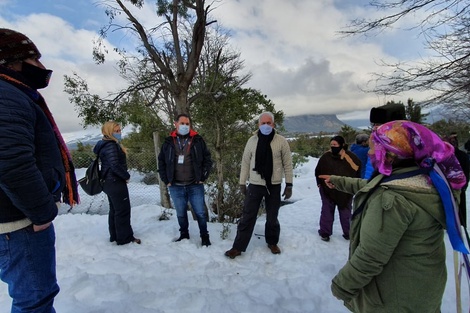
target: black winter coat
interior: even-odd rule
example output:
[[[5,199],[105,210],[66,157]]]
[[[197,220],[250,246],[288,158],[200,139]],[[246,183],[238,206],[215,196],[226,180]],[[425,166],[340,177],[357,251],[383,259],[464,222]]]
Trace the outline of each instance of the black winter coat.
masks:
[[[94,153],[98,155],[98,150],[101,163],[101,171],[102,179],[106,180],[109,179],[117,179],[125,181],[129,179],[130,175],[127,170],[128,170],[127,166],[126,155],[119,144],[113,140],[101,140],[94,146]]]
[[[65,184],[65,172],[60,153],[58,144],[51,125],[44,113],[32,99],[38,99],[39,94],[31,90],[31,95],[21,90],[6,81],[0,80],[0,223],[17,221],[27,217],[36,225],[44,224],[53,220],[59,211],[54,203],[60,201],[61,193]]]
[[[191,156],[193,161],[194,176],[196,182],[205,181],[209,176],[212,166],[211,154],[207,147],[205,142],[202,137],[192,130],[190,132],[190,140],[189,140]],[[165,140],[158,156],[158,170],[161,180],[167,185],[172,182],[173,184],[175,167],[175,139],[177,135],[174,130]]]

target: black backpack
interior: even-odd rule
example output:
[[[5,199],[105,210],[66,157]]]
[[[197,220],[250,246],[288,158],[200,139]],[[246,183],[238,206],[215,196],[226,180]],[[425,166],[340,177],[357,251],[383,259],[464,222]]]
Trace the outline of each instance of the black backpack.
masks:
[[[99,154],[101,150],[105,145],[107,143],[104,143],[97,152],[96,158],[90,164],[86,171],[85,177],[82,178],[78,181],[82,189],[89,195],[97,195],[103,191],[103,186],[104,180],[100,177],[104,177],[104,175],[101,175],[100,164]]]

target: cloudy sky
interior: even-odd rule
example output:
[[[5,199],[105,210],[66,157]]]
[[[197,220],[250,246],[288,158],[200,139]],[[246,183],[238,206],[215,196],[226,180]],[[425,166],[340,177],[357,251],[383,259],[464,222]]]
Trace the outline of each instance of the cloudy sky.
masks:
[[[422,48],[422,40],[412,33],[399,31],[407,27],[405,20],[398,28],[377,37],[361,38],[342,38],[338,33],[353,17],[373,17],[379,13],[367,6],[367,0],[223,0],[214,3],[213,17],[224,27],[230,29],[232,36],[230,44],[241,53],[246,69],[254,75],[248,85],[259,90],[273,100],[277,108],[283,110],[287,116],[305,114],[337,114],[341,119],[366,118],[371,107],[384,104],[387,100],[404,101],[409,97],[420,101],[420,94],[409,94],[388,98],[360,91],[372,77],[371,73],[385,71],[376,64],[382,60],[393,62],[413,60],[426,55]],[[54,71],[51,85],[42,91],[63,133],[82,129],[77,113],[63,90],[64,76],[76,73],[87,80],[92,92],[105,96],[124,83],[115,70],[116,55],[111,52],[113,47],[126,47],[132,50],[133,44],[130,37],[118,32],[111,35],[107,44],[109,52],[105,65],[95,65],[92,58],[93,41],[97,39],[100,28],[108,22],[101,0],[83,0],[79,1],[61,0],[0,0],[0,27],[11,28],[23,32],[35,42],[42,54],[42,63]],[[147,1],[148,6],[135,13],[146,26],[154,26],[158,20],[151,5],[156,1]]]

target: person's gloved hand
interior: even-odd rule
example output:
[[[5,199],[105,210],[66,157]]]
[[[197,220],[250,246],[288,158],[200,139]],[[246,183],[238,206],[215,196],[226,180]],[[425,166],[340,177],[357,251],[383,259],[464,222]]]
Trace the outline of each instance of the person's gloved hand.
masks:
[[[286,186],[282,195],[283,197],[284,195],[284,200],[285,200],[289,199],[292,195],[292,186]]]
[[[245,187],[247,186],[243,184],[241,185],[240,186],[240,191],[244,196],[246,193],[247,187]]]

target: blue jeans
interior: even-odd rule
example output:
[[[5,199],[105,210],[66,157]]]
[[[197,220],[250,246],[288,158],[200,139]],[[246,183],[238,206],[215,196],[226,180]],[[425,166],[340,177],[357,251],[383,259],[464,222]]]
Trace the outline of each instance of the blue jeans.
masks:
[[[0,279],[8,284],[9,295],[13,299],[11,313],[27,312],[42,313],[54,313],[53,302],[55,297],[59,291],[56,276],[55,233],[52,223],[47,229],[39,232],[34,232],[31,226],[6,234],[0,234]]]
[[[180,234],[189,234],[189,225],[187,212],[188,208],[188,200],[191,205],[197,219],[201,236],[208,235],[207,226],[207,221],[204,206],[204,184],[190,184],[192,185],[183,186],[171,185],[169,188],[170,195],[176,209],[178,222],[180,227]]]

